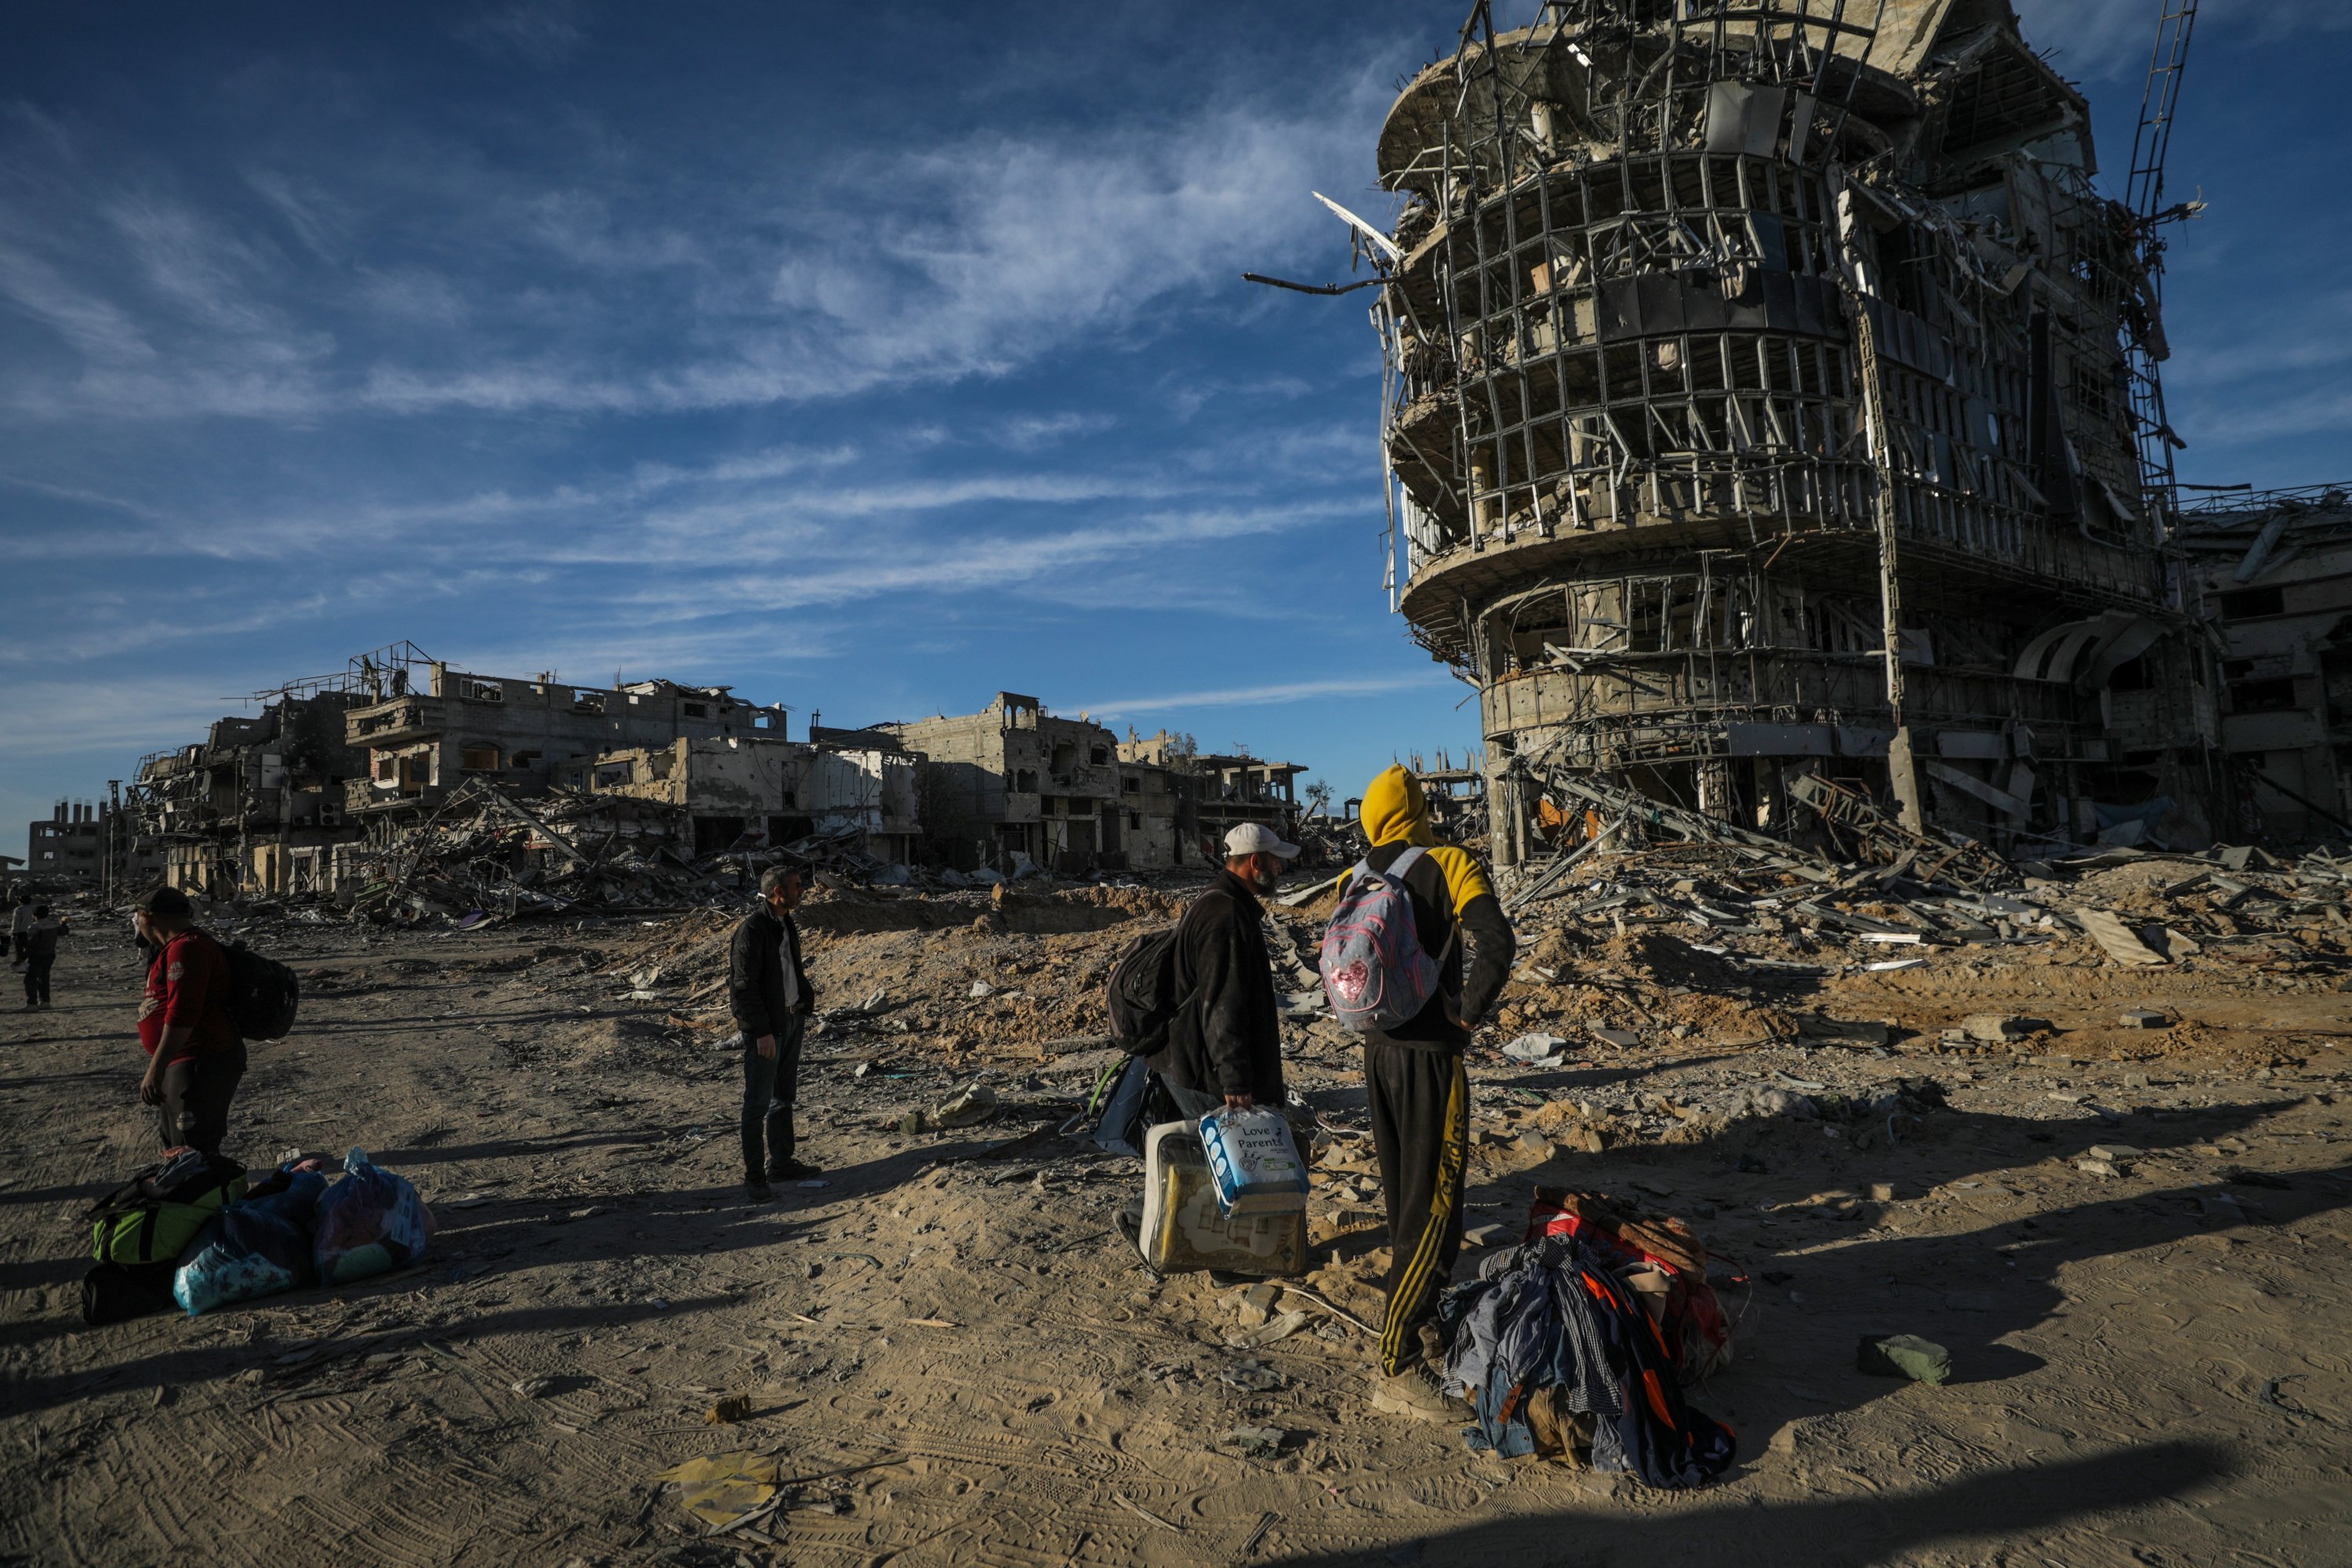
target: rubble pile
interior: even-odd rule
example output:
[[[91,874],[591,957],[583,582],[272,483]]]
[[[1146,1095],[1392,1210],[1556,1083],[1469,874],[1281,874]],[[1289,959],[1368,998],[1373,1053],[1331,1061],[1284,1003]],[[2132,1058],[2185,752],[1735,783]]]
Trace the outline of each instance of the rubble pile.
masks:
[[[2344,892],[2352,864],[2321,847],[2291,864],[2243,846],[2184,856],[2112,847],[2074,861],[2033,862],[2012,872],[2005,892],[1946,883],[1915,859],[1838,866],[1732,845],[1693,843],[1595,858],[1521,875],[1505,899],[1530,942],[1520,978],[1556,989],[1571,970],[1582,985],[1633,969],[1659,981],[1672,973],[1685,991],[1733,996],[1776,978],[1900,973],[1951,959],[1980,962],[2019,958],[2039,951],[2060,962],[2096,961],[2152,967],[2207,957],[2339,969],[2352,937]],[[1522,1016],[1539,1017],[1542,1003],[1518,1002]],[[1591,1008],[1562,1008],[1580,1021]]]
[[[620,805],[613,798],[557,787],[527,807],[493,785],[477,783],[461,789],[430,817],[362,858],[362,882],[352,907],[371,918],[402,921],[443,917],[470,921],[536,914],[666,911],[740,902],[769,865],[802,865],[836,883],[908,885],[922,875],[866,853],[864,832],[853,824],[813,834],[788,844],[688,858],[675,847],[683,836],[645,831],[648,816],[684,819],[683,810],[633,799]],[[947,871],[943,877],[969,886],[975,879]]]

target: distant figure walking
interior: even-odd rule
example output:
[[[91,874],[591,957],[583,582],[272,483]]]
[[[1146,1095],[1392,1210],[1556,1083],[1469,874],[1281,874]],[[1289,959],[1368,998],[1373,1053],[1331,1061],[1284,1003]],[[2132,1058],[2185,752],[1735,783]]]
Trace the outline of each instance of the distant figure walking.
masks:
[[[162,885],[142,895],[134,907],[134,922],[143,939],[157,950],[148,968],[145,995],[138,1017],[139,1039],[150,1060],[139,1091],[142,1102],[158,1108],[161,1142],[165,1149],[186,1147],[216,1155],[226,1134],[228,1110],[247,1063],[246,1047],[228,1015],[229,980],[226,952],[214,938],[195,926],[194,906],[181,889]]]
[[[42,905],[34,909],[36,919],[27,934],[25,976],[26,1006],[28,1011],[50,1006],[51,973],[59,937],[65,932],[62,924],[50,917],[49,906]]]
[[[730,945],[730,1002],[733,1019],[740,1033],[744,1073],[741,1136],[746,1196],[752,1202],[768,1202],[773,1195],[770,1182],[812,1177],[818,1168],[796,1157],[794,1107],[802,1046],[815,994],[803,966],[798,931],[791,914],[803,894],[803,871],[780,866],[764,871],[761,879],[761,903],[737,926]]]
[[[30,892],[20,891],[11,910],[8,931],[12,963],[19,966],[23,964],[29,950],[29,932],[37,919]]]

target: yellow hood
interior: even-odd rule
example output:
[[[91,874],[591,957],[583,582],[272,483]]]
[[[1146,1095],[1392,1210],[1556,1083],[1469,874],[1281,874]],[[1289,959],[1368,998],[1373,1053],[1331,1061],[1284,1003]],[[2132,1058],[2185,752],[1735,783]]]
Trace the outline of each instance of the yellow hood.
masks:
[[[1360,807],[1360,818],[1372,847],[1401,843],[1430,847],[1436,845],[1424,793],[1418,780],[1402,765],[1391,765],[1368,784]]]
[[[1492,896],[1492,887],[1475,858],[1458,847],[1441,845],[1435,837],[1425,795],[1419,780],[1401,765],[1391,765],[1368,784],[1360,807],[1360,818],[1372,847],[1396,844],[1421,846],[1430,851],[1430,858],[1440,868],[1457,914],[1477,898]]]

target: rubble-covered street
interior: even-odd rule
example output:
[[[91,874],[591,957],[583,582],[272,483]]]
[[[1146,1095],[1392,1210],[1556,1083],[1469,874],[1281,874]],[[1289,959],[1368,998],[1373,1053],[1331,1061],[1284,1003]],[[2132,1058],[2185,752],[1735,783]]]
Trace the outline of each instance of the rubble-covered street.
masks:
[[[2344,7],[2193,0],[1412,0],[1375,7],[665,7],[549,0],[418,7],[189,6],[36,7],[0,65],[0,1568],[2352,1568],[2352,487],[2326,149],[2343,146]]]
[[[145,1155],[152,1121],[132,1100],[134,969],[123,924],[85,916],[59,963],[56,1012],[11,1025],[4,1094],[14,1139],[0,1171],[7,1384],[0,1560],[282,1563],[330,1542],[386,1563],[1430,1563],[1633,1559],[1671,1518],[1675,1553],[1778,1562],[2197,1563],[2340,1561],[2352,1407],[2344,1131],[2351,1034],[2340,876],[2328,864],[2118,855],[1999,894],[2032,911],[1811,885],[1812,916],[1717,852],[1684,847],[1580,865],[1571,892],[1523,905],[1520,970],[1476,1052],[1468,1273],[1486,1247],[1515,1239],[1537,1184],[1599,1188],[1691,1222],[1737,1320],[1736,1359],[1693,1396],[1739,1433],[1739,1461],[1722,1486],[1675,1495],[1536,1460],[1477,1458],[1449,1430],[1372,1415],[1365,1379],[1383,1241],[1356,1052],[1304,994],[1286,1031],[1294,1084],[1318,1111],[1310,1274],[1272,1293],[1144,1272],[1110,1225],[1136,1167],[1058,1134],[1112,1056],[1100,1035],[1100,981],[1114,952],[1182,889],[825,890],[803,910],[825,1026],[809,1041],[803,1102],[822,1182],[745,1206],[733,1149],[740,1070],[723,1005],[723,916],[409,930],[257,918],[242,928],[302,971],[305,1027],[256,1055],[231,1139],[251,1160],[356,1144],[418,1182],[440,1225],[427,1265],[382,1279],[87,1331],[72,1322],[85,1204]],[[782,1484],[783,1506],[719,1536],[656,1473],[720,1454]],[[1914,1332],[1951,1349],[1954,1381],[1935,1388],[1857,1373],[1858,1335]],[[2197,944],[2163,964],[2123,965],[2066,916],[2103,909]],[[1318,931],[1313,901],[1276,915],[1302,950]],[[1913,942],[1847,926],[1927,926]]]

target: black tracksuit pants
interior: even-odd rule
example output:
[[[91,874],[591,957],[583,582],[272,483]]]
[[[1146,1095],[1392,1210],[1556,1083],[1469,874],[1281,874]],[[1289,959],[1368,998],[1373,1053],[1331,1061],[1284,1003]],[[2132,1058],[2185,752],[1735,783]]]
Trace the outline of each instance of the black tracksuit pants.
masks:
[[[1366,1041],[1365,1077],[1375,1150],[1386,1205],[1391,1256],[1380,1350],[1381,1371],[1397,1373],[1420,1354],[1419,1328],[1434,1318],[1438,1297],[1447,1284],[1462,1246],[1464,1190],[1468,1148],[1469,1089],[1462,1057],[1452,1051]]]

